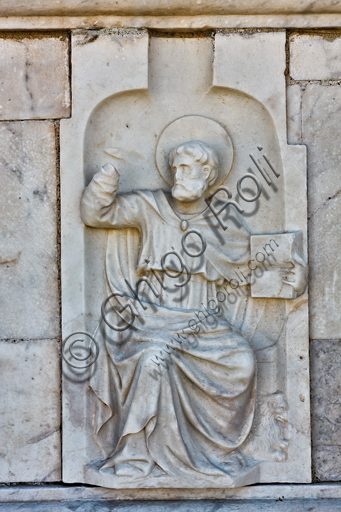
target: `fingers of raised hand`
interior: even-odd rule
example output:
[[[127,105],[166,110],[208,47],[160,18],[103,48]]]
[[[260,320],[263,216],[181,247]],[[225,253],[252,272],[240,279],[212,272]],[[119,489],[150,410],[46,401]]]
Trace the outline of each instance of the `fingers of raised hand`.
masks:
[[[293,268],[296,266],[297,262],[294,259],[290,258],[292,259],[285,260],[284,263],[291,264],[291,268]]]
[[[285,270],[280,272],[281,277],[283,282],[287,281],[288,282],[295,282],[295,281],[297,277],[295,271]]]
[[[293,266],[294,267],[299,265],[300,266],[305,268],[307,265],[303,258],[298,254],[296,253],[294,258],[291,258],[287,260],[285,260],[285,263],[291,263]]]
[[[116,168],[110,163],[106,163],[103,167],[106,173],[113,175],[117,175],[119,178],[120,174]]]
[[[294,282],[295,284],[295,280],[291,280],[283,278],[282,281],[282,283],[292,285]]]
[[[303,258],[298,254],[296,252],[294,261],[299,265],[304,268],[308,266],[307,265]]]

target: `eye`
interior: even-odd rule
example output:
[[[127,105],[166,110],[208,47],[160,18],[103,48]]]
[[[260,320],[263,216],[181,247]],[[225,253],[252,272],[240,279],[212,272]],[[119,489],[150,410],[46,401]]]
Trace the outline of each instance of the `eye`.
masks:
[[[189,175],[191,171],[190,167],[186,165],[181,165],[181,169],[182,169],[184,174],[187,175]]]

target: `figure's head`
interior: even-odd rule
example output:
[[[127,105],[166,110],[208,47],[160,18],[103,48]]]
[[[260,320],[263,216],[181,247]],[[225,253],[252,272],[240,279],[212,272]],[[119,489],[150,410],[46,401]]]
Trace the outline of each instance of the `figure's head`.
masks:
[[[175,199],[184,202],[191,202],[202,197],[207,188],[213,184],[217,178],[218,174],[218,158],[214,150],[202,141],[191,141],[181,144],[170,152],[169,162],[174,178],[174,184],[172,190],[172,194]]]

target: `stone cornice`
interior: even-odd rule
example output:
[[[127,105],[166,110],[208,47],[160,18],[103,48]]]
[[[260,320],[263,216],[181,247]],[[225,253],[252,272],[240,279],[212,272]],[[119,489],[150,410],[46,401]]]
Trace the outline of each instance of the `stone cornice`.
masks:
[[[305,15],[312,14],[341,14],[341,0],[232,0],[117,0],[62,0],[58,1],[50,0],[0,0],[0,16],[86,16],[105,15],[128,16],[166,16],[221,15],[278,15],[301,14]]]
[[[174,32],[203,31],[213,29],[243,29],[252,28],[275,29],[325,29],[341,27],[341,12],[337,14],[315,14],[237,15],[204,15],[182,16],[122,16],[108,15],[84,16],[0,16],[0,31],[32,31],[87,29],[97,29],[114,27],[131,28],[143,28]]]

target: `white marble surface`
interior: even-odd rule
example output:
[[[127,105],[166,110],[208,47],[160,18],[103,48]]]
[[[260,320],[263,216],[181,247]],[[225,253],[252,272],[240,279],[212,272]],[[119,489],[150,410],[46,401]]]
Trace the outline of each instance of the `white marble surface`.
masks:
[[[263,103],[271,113],[281,146],[283,161],[285,181],[285,230],[297,232],[299,224],[302,228],[305,248],[307,237],[306,230],[307,215],[305,165],[305,148],[298,146],[287,146],[284,70],[284,33],[278,32],[274,34],[261,33],[250,37],[231,34],[226,37],[218,34],[216,44],[216,84],[221,86],[223,77],[227,86],[241,88],[248,94]],[[289,372],[287,383],[287,398],[295,431],[289,444],[289,458],[292,457],[293,463],[285,477],[282,466],[274,465],[265,466],[261,481],[265,482],[276,477],[278,482],[285,478],[294,481],[297,475],[310,475],[309,462],[306,466],[301,455],[310,453],[309,376],[308,353],[308,311],[307,296],[303,295],[297,299],[286,301],[287,314],[286,339],[287,368]],[[260,232],[260,226],[256,227],[258,233],[269,232],[269,218],[275,219],[269,212],[264,218],[264,223]],[[238,63],[229,66],[229,54],[238,54]],[[238,68],[245,79],[239,84],[238,75]],[[247,70],[252,70],[252,78],[248,80]],[[263,62],[268,52],[273,57]],[[221,40],[227,46],[219,48]],[[253,63],[246,63],[249,55]],[[283,60],[278,60],[278,55],[283,55]],[[272,43],[267,37],[273,37]],[[305,249],[304,258],[308,257]],[[221,61],[217,62],[220,53]],[[270,83],[275,89],[271,90]]]
[[[0,122],[0,172],[1,176],[0,203],[1,226],[0,231],[0,278],[1,282],[0,295],[0,339],[39,339],[56,337],[59,333],[59,310],[57,256],[56,165],[56,150],[55,125],[51,122],[26,121],[28,122]]]
[[[341,64],[339,56],[341,49],[341,39],[338,34],[326,33],[322,35],[304,34],[290,36],[289,44],[290,52],[290,76],[296,80],[316,80],[341,79]]]
[[[235,154],[234,167],[228,182],[233,191],[237,181],[250,166],[249,152],[257,151],[257,143],[265,147],[281,177],[271,188],[264,188],[264,201],[259,215],[253,217],[251,205],[245,205],[253,229],[264,233],[302,230],[306,241],[305,180],[305,148],[287,146],[285,87],[285,32],[253,34],[250,38],[242,34],[216,34],[214,66],[212,75],[212,44],[210,38],[152,38],[149,45],[149,70],[147,59],[147,35],[132,31],[113,31],[105,33],[76,33],[73,40],[73,118],[61,122],[62,216],[62,258],[64,337],[73,331],[94,328],[103,294],[102,270],[105,246],[105,234],[84,228],[80,222],[78,202],[82,188],[108,159],[104,152],[107,147],[118,147],[120,156],[118,164],[121,170],[120,191],[125,193],[133,188],[158,188],[162,182],[156,170],[153,156],[158,137],[166,125],[181,115],[198,114],[221,119],[232,138]],[[280,359],[286,356],[287,375],[274,369],[269,380],[262,380],[263,392],[285,388],[290,423],[294,433],[290,442],[287,461],[280,464],[272,462],[261,463],[260,481],[310,481],[309,382],[307,348],[307,308],[306,295],[287,304],[287,338],[283,337],[278,349]],[[107,474],[105,479],[95,474],[95,468],[83,468],[100,455],[91,438],[91,405],[86,398],[86,381],[78,383],[64,378],[64,479],[68,482],[84,481],[106,486],[135,487],[137,483],[126,481],[114,485]],[[269,308],[268,325],[272,333],[285,319],[285,310],[278,301]],[[150,482],[139,486],[158,487],[157,479]],[[84,146],[85,179],[83,182],[83,140]],[[171,481],[164,481],[163,487],[174,487]],[[222,482],[214,482],[211,486],[227,486]],[[194,484],[203,487],[206,483],[199,481]],[[284,164],[281,169],[280,151]],[[258,159],[264,154],[256,152]]]
[[[61,219],[62,239],[63,337],[73,332],[88,328],[86,322],[90,322],[90,329],[98,322],[97,317],[85,317],[84,246],[84,226],[81,220],[79,206],[84,183],[83,164],[83,152],[84,134],[91,112],[108,97],[116,94],[122,90],[142,89],[147,87],[148,38],[145,32],[128,31],[125,37],[119,37],[119,29],[94,40],[86,33],[76,33],[73,38],[72,48],[73,60],[73,118],[61,121],[61,205],[63,214]],[[63,446],[63,477],[65,481],[83,481],[84,467],[88,460],[86,449],[92,442],[85,412],[88,383],[81,383],[65,378],[63,382],[63,419],[65,427]],[[103,289],[103,268],[97,268],[96,260],[88,274],[88,283],[94,291],[93,298],[95,305],[99,303],[97,297]],[[95,242],[99,255],[102,248],[104,258],[106,240],[102,233]]]
[[[251,235],[251,256],[254,266],[262,262],[265,270],[263,274],[254,281],[251,285],[251,293],[252,297],[263,297],[292,299],[298,296],[297,291],[288,282],[290,281],[283,282],[282,271],[287,268],[290,273],[288,280],[292,274],[297,256],[302,257],[303,241],[302,232],[295,232],[291,233],[266,235]],[[291,261],[294,263],[287,263]]]
[[[10,16],[0,16],[0,30],[61,30],[84,29],[94,29],[98,27],[110,29],[113,27],[146,29],[144,28],[183,32],[186,31],[216,29],[229,29],[280,28],[320,28],[325,29],[326,27],[335,28],[341,27],[341,14],[336,13],[324,14],[312,14],[308,12],[300,14],[249,14],[207,15],[198,14],[194,15],[170,15],[164,16],[152,15],[105,15],[95,14],[74,16],[50,15]]]
[[[287,96],[287,136],[288,144],[302,144],[302,130],[301,107],[301,88],[297,83],[292,85],[288,85],[286,90]]]
[[[12,135],[8,135],[5,129],[3,139],[6,145],[6,170],[8,150],[12,159],[10,173],[15,177],[5,186],[4,197],[11,202],[11,208],[6,207],[4,214],[6,228],[0,253],[0,271],[4,270],[5,282],[1,304],[15,304],[15,309],[5,311],[3,337],[24,337],[27,331],[30,337],[56,336],[58,332],[58,312],[54,237],[52,233],[55,220],[54,204],[53,151],[53,139],[51,123],[44,123],[45,128],[32,130],[33,122],[23,135],[17,125],[10,128]],[[337,88],[310,86],[303,92],[303,141],[312,155],[309,160],[309,169],[312,186],[310,197],[311,229],[310,259],[312,267],[312,335],[316,338],[340,337],[338,314],[339,295],[338,291],[339,263],[337,256],[340,234],[336,220],[340,214],[338,178],[338,113],[335,104],[339,102]],[[2,119],[36,119],[68,117],[70,113],[68,82],[67,41],[49,37],[25,42],[28,64],[17,40],[2,39],[4,56],[11,56],[16,63],[13,69],[7,59],[3,60],[3,75],[6,80],[0,103],[4,107]],[[251,12],[249,2],[245,13],[236,16],[158,17],[67,17],[0,18],[0,27],[25,29],[82,27],[122,24],[141,27],[192,29],[206,27],[243,27],[268,26],[273,27],[341,25],[340,14],[314,16],[310,12],[299,17],[288,13],[302,6],[285,4],[286,15],[245,15]],[[339,497],[339,486],[258,486],[249,489],[203,491],[147,490],[114,491],[91,488],[58,488],[47,490],[32,488],[18,490],[4,489],[16,500],[57,499],[72,499],[87,495],[90,500],[110,496],[114,499],[149,497],[153,499],[177,497],[244,497],[267,496],[276,489],[279,493],[270,497],[277,499],[282,495],[302,498]],[[294,37],[291,42],[291,69],[293,78],[298,80],[340,78],[339,54],[340,40],[308,35]],[[302,324],[306,325],[306,298],[287,305],[292,312],[288,326],[290,340],[288,364],[292,364],[292,380],[288,385],[293,397],[293,409],[298,418],[302,411],[302,428],[304,441],[308,437],[309,425],[307,410],[309,384],[305,343],[301,352],[296,349],[303,335]],[[302,144],[301,89],[297,84],[287,87],[288,144]],[[339,447],[326,445],[317,440],[314,452],[316,475],[323,479],[339,479]],[[30,165],[36,169],[42,167],[41,158],[48,166],[48,194],[40,175],[37,188],[26,182],[13,185],[16,178],[20,183],[20,171]],[[287,227],[295,227],[296,217],[304,214],[304,203],[299,205],[295,202],[305,194],[301,181],[288,206]],[[33,209],[23,207],[17,202],[23,191],[29,197],[31,193],[45,205],[43,211],[39,210],[36,218]],[[46,456],[57,461],[52,470],[44,476],[45,466],[34,468],[38,475],[37,480],[52,481],[60,477],[55,449],[54,455],[50,453]],[[265,101],[276,123],[283,122],[282,112],[274,112],[281,102],[273,102],[270,95]],[[19,294],[24,275],[30,277],[33,294],[29,300]],[[337,445],[337,433],[325,431],[323,421],[318,421],[323,443],[330,441]],[[59,67],[53,57],[50,70],[40,66],[45,52],[58,57]],[[7,228],[25,216],[18,232],[8,238]],[[27,163],[27,147],[18,148],[18,143],[10,141],[12,137],[27,140],[31,153]],[[315,507],[322,511],[323,503],[292,503],[287,507]],[[18,455],[18,474],[27,474],[27,459],[23,463]],[[112,84],[106,84],[104,93],[99,93],[94,103],[112,92]],[[321,9],[325,13],[329,7],[321,2],[313,5],[311,10]],[[335,389],[335,380],[326,384],[325,395],[330,395],[330,387]],[[44,153],[38,142],[41,138],[48,147],[49,154]],[[49,432],[37,433],[39,448],[43,443],[42,437]],[[83,267],[75,257],[74,269],[81,272]],[[38,456],[44,456],[51,447],[44,445]],[[167,9],[167,14],[172,12],[168,5],[158,4],[155,8]],[[75,436],[68,439],[70,446],[79,435],[75,429]],[[266,8],[280,9],[281,5],[268,4]],[[327,400],[321,390],[320,398],[324,405]],[[145,70],[141,57],[135,61]],[[80,77],[76,88],[81,89],[83,85]],[[27,68],[32,73],[23,81]],[[100,233],[93,243],[102,242]],[[90,111],[84,107],[84,120]],[[76,235],[73,249],[80,242]],[[7,407],[5,412],[8,418],[12,414]],[[38,220],[43,217],[46,221],[42,226]],[[214,9],[228,8],[217,4]],[[44,139],[47,124],[49,136]],[[330,502],[327,507],[340,507]],[[52,89],[54,101],[49,103]],[[293,152],[292,168],[296,162]],[[48,45],[43,47],[42,41],[48,41]],[[13,87],[13,76],[18,79]],[[183,9],[193,9],[183,4]],[[45,8],[40,1],[38,8]],[[19,168],[12,164],[19,161]],[[49,439],[55,440],[56,432]],[[76,183],[76,195],[80,189]],[[24,269],[22,258],[26,256]],[[86,2],[80,9],[87,8]]]
[[[90,0],[83,1],[79,0],[64,1],[52,6],[48,0],[34,0],[28,5],[22,0],[2,0],[2,16],[9,16],[70,15],[113,14],[133,14],[144,15],[148,14],[169,15],[176,13],[181,15],[220,14],[274,14],[307,13],[311,14],[338,13],[341,9],[339,1],[325,0],[316,0],[312,2],[304,0],[298,3],[294,0],[271,0],[265,3],[261,0],[242,0],[237,3],[227,3],[223,0],[204,0],[200,3],[193,3],[188,0],[183,1],[177,0],[165,1],[149,0],[142,4],[137,0],[130,0],[126,3],[121,0],[114,4],[108,0],[101,0],[94,5]]]
[[[285,82],[283,78],[285,67],[285,31],[279,31],[271,33],[235,34],[237,33],[217,33],[215,40],[215,50],[214,85],[234,88],[242,91],[255,98],[266,107],[272,117],[275,127],[275,132],[281,143],[286,140],[285,91]],[[226,52],[227,47],[239,58],[233,60]],[[261,67],[262,73],[258,72]]]
[[[39,341],[0,342],[0,383],[2,394],[0,406],[1,442],[1,449],[0,482],[47,482],[59,480],[61,476],[60,411],[60,395],[59,348],[57,340],[43,340]]]
[[[28,16],[0,16],[0,30],[61,30],[84,29],[94,29],[98,27],[110,29],[113,27],[168,30],[181,32],[185,31],[234,28],[243,29],[266,28],[306,28],[336,28],[341,26],[341,15],[337,13],[323,14],[279,14],[256,14],[204,15],[200,14],[179,16],[175,15],[166,16],[148,15],[100,15],[76,16],[72,15],[64,16],[60,15]]]
[[[0,73],[1,77],[0,100],[0,120],[49,119],[68,117],[70,113],[69,60],[69,42],[66,35],[58,37],[39,36],[35,37],[27,37],[23,34],[11,38],[3,34],[0,38]]]
[[[341,162],[340,147],[341,141],[339,129],[340,117],[341,91],[338,87],[332,87],[316,85],[308,85],[303,94],[302,107],[302,139],[308,150],[308,200],[310,239],[309,237],[311,270],[310,277],[311,300],[310,307],[310,335],[312,339],[340,339],[340,322],[339,307],[341,296],[340,289],[341,261],[338,248],[340,237],[339,220],[340,214],[340,168]]]

